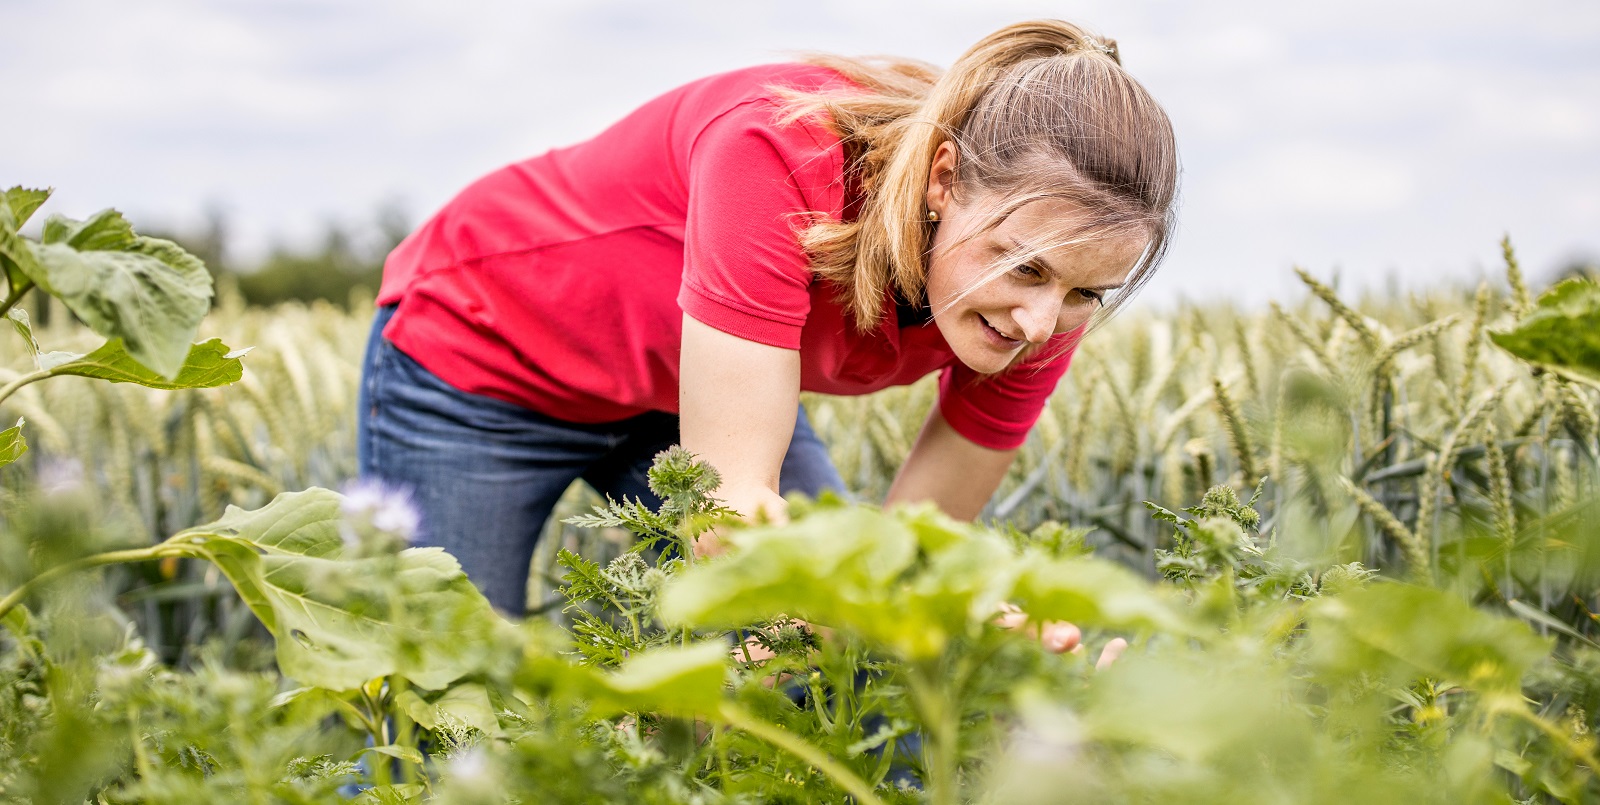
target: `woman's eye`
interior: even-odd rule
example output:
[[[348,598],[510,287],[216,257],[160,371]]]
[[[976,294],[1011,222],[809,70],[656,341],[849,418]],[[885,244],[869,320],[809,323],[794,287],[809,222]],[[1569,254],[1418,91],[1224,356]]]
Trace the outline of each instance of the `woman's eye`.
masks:
[[[1044,274],[1037,268],[1028,264],[1022,264],[1017,266],[1014,270],[1018,275],[1026,278],[1033,279],[1043,278]]]
[[[1088,289],[1077,289],[1078,293],[1086,299],[1098,303],[1104,303],[1104,292]]]

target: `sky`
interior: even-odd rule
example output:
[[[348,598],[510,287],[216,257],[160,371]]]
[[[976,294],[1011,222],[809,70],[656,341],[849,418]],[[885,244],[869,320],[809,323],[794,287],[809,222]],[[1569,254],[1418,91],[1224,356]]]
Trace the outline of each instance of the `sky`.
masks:
[[[149,229],[193,230],[213,208],[227,213],[236,259],[257,259],[276,243],[309,244],[329,221],[369,222],[381,204],[398,205],[417,223],[476,177],[507,163],[591,136],[646,99],[702,75],[813,51],[910,56],[945,65],[983,35],[1011,22],[1044,16],[1071,20],[1118,40],[1125,65],[1162,102],[1174,122],[1184,168],[1179,229],[1168,259],[1140,303],[1230,299],[1254,305],[1298,294],[1292,266],[1380,295],[1454,280],[1467,283],[1500,270],[1499,239],[1509,233],[1536,281],[1577,260],[1600,261],[1600,4],[1590,0],[1491,1],[1343,0],[1334,3],[969,0],[650,1],[330,0],[0,0],[0,82],[8,89],[0,135],[0,185],[55,186],[49,210],[76,217],[113,205]]]

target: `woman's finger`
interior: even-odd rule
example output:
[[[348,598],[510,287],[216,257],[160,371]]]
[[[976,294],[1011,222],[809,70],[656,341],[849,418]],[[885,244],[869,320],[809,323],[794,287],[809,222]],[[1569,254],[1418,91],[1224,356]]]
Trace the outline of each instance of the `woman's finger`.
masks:
[[[1046,624],[1042,631],[1041,640],[1045,648],[1056,654],[1064,653],[1072,650],[1081,644],[1082,635],[1080,629],[1073,624],[1066,622],[1057,621]]]
[[[1103,649],[1099,658],[1096,663],[1096,670],[1103,670],[1116,661],[1127,647],[1128,643],[1125,639],[1118,637],[1108,642]]]
[[[994,622],[998,626],[1005,629],[1015,629],[1020,628],[1026,624],[1028,619],[1026,614],[1021,612],[1006,612],[996,617]]]

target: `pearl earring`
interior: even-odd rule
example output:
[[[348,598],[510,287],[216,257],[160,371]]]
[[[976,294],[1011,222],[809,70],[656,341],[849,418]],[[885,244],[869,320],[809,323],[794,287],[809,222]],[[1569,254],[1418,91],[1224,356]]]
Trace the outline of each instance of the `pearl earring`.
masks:
[[[937,223],[939,220],[939,216],[938,212],[930,209],[927,213],[927,220],[930,222]]]

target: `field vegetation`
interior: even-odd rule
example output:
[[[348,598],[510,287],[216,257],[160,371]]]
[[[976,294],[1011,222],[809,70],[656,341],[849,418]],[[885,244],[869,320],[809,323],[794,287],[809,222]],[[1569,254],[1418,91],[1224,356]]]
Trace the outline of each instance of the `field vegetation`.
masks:
[[[15,188],[0,202],[0,254],[15,333],[0,354],[0,467],[0,796],[25,802],[1063,802],[1585,802],[1600,797],[1594,731],[1600,700],[1600,489],[1600,287],[1577,279],[1536,294],[1506,244],[1503,280],[1388,299],[1351,300],[1308,272],[1305,298],[1255,312],[1214,305],[1125,314],[1090,337],[981,524],[955,523],[924,507],[887,512],[839,500],[796,501],[792,524],[733,529],[728,556],[689,564],[682,547],[718,519],[714,475],[681,451],[664,455],[652,476],[667,505],[658,512],[573,489],[534,560],[532,613],[512,620],[491,611],[446,553],[409,546],[404,495],[353,485],[355,394],[371,303],[250,306],[225,287],[215,300],[200,263],[167,242],[137,236],[116,214],[46,222],[37,240],[18,233],[44,196]],[[926,383],[866,397],[805,399],[855,498],[880,500],[934,398]],[[1054,656],[1029,634],[1051,618],[1078,623],[1086,651]],[[1098,650],[1118,637],[1132,644],[1117,663],[1096,668]],[[816,635],[793,618],[831,627]]]

